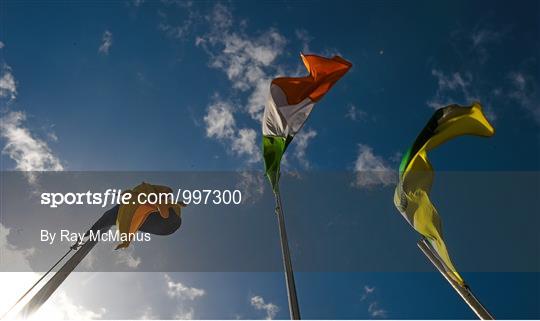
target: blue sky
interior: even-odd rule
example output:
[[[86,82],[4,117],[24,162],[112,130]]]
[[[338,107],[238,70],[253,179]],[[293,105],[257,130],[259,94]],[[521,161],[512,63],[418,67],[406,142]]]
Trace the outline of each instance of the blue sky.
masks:
[[[269,81],[275,76],[304,74],[298,53],[339,54],[353,63],[353,68],[320,103],[286,154],[285,170],[315,172],[396,169],[401,155],[436,108],[451,103],[468,104],[479,99],[497,131],[490,139],[460,138],[430,153],[431,160],[438,171],[534,172],[540,169],[539,41],[538,2],[524,1],[515,6],[502,1],[403,2],[393,1],[339,1],[331,4],[323,1],[275,2],[209,2],[141,1],[105,2],[2,2],[0,17],[0,78],[2,155],[1,170],[125,171],[197,171],[262,170],[260,151],[260,118]],[[297,283],[303,316],[314,318],[470,318],[474,317],[436,273],[299,273]],[[196,318],[241,318],[288,317],[282,274],[185,273],[169,276],[189,288],[204,289],[205,294],[191,299],[181,295],[168,296],[168,284],[162,274],[141,278],[141,284],[158,284],[170,306],[160,306],[143,295],[133,302],[149,302],[154,316],[169,318],[179,311]],[[469,273],[464,276],[495,315],[506,318],[539,318],[539,273]],[[98,298],[79,296],[80,307],[106,318],[136,317],[140,310],[116,307]],[[373,175],[368,184],[356,181],[358,189],[389,185],[387,176]],[[256,295],[264,299],[264,304],[250,301]],[[97,279],[115,280],[113,276],[98,275]],[[466,245],[456,247],[454,252],[467,251]],[[286,203],[294,202],[294,197],[286,195]],[[424,260],[419,254],[410,260]],[[531,259],[539,266],[537,254]]]

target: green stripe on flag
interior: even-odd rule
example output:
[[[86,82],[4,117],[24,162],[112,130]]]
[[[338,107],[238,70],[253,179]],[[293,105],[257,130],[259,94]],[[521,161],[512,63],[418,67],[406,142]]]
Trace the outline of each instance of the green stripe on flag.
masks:
[[[408,149],[404,155],[400,164],[399,171],[400,176],[404,173],[411,160],[426,143],[430,139],[437,133],[438,129],[439,123],[444,114],[443,109],[438,109],[431,117],[426,125],[422,130],[415,140],[412,146]]]
[[[276,190],[279,178],[280,172],[280,162],[285,151],[291,139],[287,139],[283,137],[263,136],[263,154],[265,165],[265,173],[270,181],[272,185],[273,190]]]

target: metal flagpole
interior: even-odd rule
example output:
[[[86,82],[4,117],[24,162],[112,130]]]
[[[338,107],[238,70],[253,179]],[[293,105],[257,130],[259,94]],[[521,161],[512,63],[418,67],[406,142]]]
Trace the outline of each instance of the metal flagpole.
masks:
[[[19,311],[17,315],[20,318],[27,318],[37,311],[48,299],[69,275],[91,250],[96,245],[97,240],[88,239],[85,243],[83,241],[89,234],[91,230],[97,229],[101,231],[108,231],[115,221],[114,208],[104,213],[92,226],[84,235],[82,239],[80,237],[61,258],[37,281],[12,305],[8,311],[4,313],[0,319],[4,319],[37,285],[43,281],[48,274],[73,251],[76,251],[59,269],[32,297]]]
[[[454,289],[468,305],[475,314],[482,320],[494,320],[494,318],[489,312],[479,301],[473,294],[471,290],[468,286],[462,286],[454,280],[445,272],[450,270],[446,268],[446,264],[438,258],[438,255],[434,251],[431,246],[425,238],[422,238],[417,244],[420,249],[437,269],[441,273]]]
[[[278,186],[274,192],[276,203],[276,213],[279,227],[282,255],[287,288],[288,302],[289,304],[290,316],[292,320],[301,320],[297,296],[292,265],[289,249],[282,206],[281,198]]]
[[[51,273],[53,269],[71,253],[71,251],[76,250],[80,241],[77,241],[74,245],[70,247],[70,248],[54,265],[35,282],[17,301],[0,317],[0,320],[3,320],[25,297],[50,273]]]
[[[87,240],[69,259],[47,282],[23,307],[19,312],[18,316],[24,319],[28,318],[40,308],[56,290],[97,243],[97,240]]]

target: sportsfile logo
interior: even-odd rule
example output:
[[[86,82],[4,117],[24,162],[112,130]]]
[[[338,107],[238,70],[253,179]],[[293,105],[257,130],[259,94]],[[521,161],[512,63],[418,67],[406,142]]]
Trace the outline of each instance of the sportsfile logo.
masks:
[[[185,189],[178,189],[176,193],[170,192],[163,192],[137,193],[134,198],[132,193],[128,191],[124,192],[120,189],[109,188],[103,192],[95,192],[91,191],[83,192],[69,192],[65,193],[51,192],[47,192],[41,193],[41,205],[45,205],[51,208],[56,208],[63,205],[97,205],[103,208],[116,205],[141,204],[157,205],[176,204],[181,202],[187,205],[191,204],[198,205],[214,204],[215,205],[239,205],[242,201],[242,192],[239,190],[197,189],[193,190]]]

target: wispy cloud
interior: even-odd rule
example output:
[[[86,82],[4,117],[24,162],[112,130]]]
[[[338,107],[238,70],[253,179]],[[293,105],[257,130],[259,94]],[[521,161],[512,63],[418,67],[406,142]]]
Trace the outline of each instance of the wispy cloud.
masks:
[[[201,297],[205,295],[205,290],[193,287],[186,286],[180,282],[176,282],[167,274],[163,274],[166,281],[167,287],[167,295],[171,298],[186,299],[193,300],[197,298]]]
[[[255,309],[265,311],[266,313],[266,319],[268,320],[272,320],[276,315],[279,311],[279,307],[276,305],[270,302],[266,303],[264,299],[260,296],[253,296],[250,301],[251,304]]]
[[[73,300],[66,292],[61,290],[57,295],[54,301],[54,304],[49,305],[51,310],[50,312],[46,312],[42,314],[41,318],[46,319],[54,319],[61,320],[59,319],[72,320],[90,320],[101,319],[107,311],[104,307],[97,310],[93,310],[75,302]],[[36,313],[35,318],[39,319],[41,310]]]
[[[363,289],[363,293],[360,300],[363,301],[364,301],[375,291],[375,287],[370,287],[372,286],[365,285]]]
[[[206,125],[206,133],[207,137],[221,139],[229,139],[233,137],[235,133],[235,129],[236,125],[235,120],[233,114],[233,108],[231,104],[225,101],[221,101],[221,98],[219,96],[215,98],[215,102],[210,105],[207,109],[207,113],[204,117],[204,121]]]
[[[454,50],[453,54],[459,59],[463,59],[466,65],[483,65],[488,63],[495,49],[505,40],[505,36],[509,33],[511,28],[499,24],[497,27],[485,23],[485,20],[477,23],[472,27],[462,28],[464,27],[459,27],[453,30],[449,36],[450,43]]]
[[[276,58],[282,54],[286,43],[285,38],[273,28],[267,30],[256,36],[251,36],[242,31],[233,29],[235,22],[229,9],[222,4],[217,3],[210,14],[205,17],[211,29],[207,34],[197,37],[196,44],[204,49],[210,57],[210,67],[222,70],[230,81],[234,89],[249,94],[247,101],[246,110],[253,119],[260,120],[268,97],[268,87],[271,80],[276,74],[279,67],[275,63]]]
[[[360,188],[370,189],[379,186],[388,186],[396,183],[396,173],[387,163],[383,158],[374,154],[373,150],[370,146],[363,144],[358,144],[358,155],[354,165],[354,169],[356,174],[353,186]]]
[[[194,34],[195,45],[203,50],[208,56],[208,67],[223,72],[231,85],[231,90],[214,96],[208,107],[204,119],[207,137],[220,141],[231,155],[246,158],[247,166],[261,161],[260,142],[260,124],[265,106],[269,97],[269,88],[271,80],[279,75],[293,75],[299,73],[289,70],[277,60],[284,54],[287,39],[276,29],[270,28],[251,32],[245,19],[237,19],[229,6],[223,3],[215,3],[208,11],[189,5],[184,5],[188,17],[186,24],[161,26],[166,33],[179,33],[183,39]],[[300,165],[310,165],[304,155],[310,138],[313,133],[309,132],[297,147]],[[297,30],[296,36],[307,44],[311,40],[306,30]],[[205,28],[194,28],[203,24]],[[197,30],[206,30],[200,34]],[[160,14],[166,19],[166,14]]]
[[[304,169],[309,169],[311,165],[306,156],[306,151],[308,147],[310,140],[317,136],[317,132],[312,129],[305,128],[298,133],[293,141],[294,146],[293,155],[297,159]]]
[[[62,171],[64,168],[60,160],[52,151],[46,142],[32,133],[29,128],[25,126],[26,114],[21,111],[9,111],[0,120],[0,135],[6,142],[4,147],[2,153],[7,155],[15,162],[17,170],[24,171],[29,183],[36,184],[37,174],[33,171]]]
[[[207,137],[217,139],[227,146],[229,151],[236,155],[245,157],[249,163],[260,162],[260,150],[258,144],[257,133],[254,129],[248,128],[238,128],[235,120],[233,107],[231,103],[223,100],[219,96],[215,96],[214,101],[208,106],[206,115],[204,116],[204,120],[206,127],[206,133]]]
[[[468,104],[477,99],[477,98],[470,94],[470,87],[472,80],[472,73],[464,73],[456,72],[447,74],[442,71],[437,69],[432,69],[432,75],[437,79],[438,87],[433,98],[427,102],[427,105],[432,108],[437,109],[444,106],[457,103],[462,104]]]
[[[374,298],[376,290],[376,287],[367,285],[363,286],[363,292],[360,301],[364,302],[368,302],[368,312],[372,318],[387,318],[387,311],[379,306],[379,302]]]
[[[236,186],[242,193],[242,201],[249,203],[254,203],[260,199],[264,193],[266,183],[264,175],[260,172],[248,171],[243,171],[239,173],[239,181]]]
[[[473,31],[471,35],[471,39],[472,43],[475,48],[486,45],[486,44],[499,41],[502,35],[502,33],[487,29],[481,28]]]
[[[0,68],[1,75],[0,78],[0,98],[14,100],[17,95],[17,86],[16,81],[13,75],[11,67],[4,63]]]
[[[9,242],[8,237],[11,233],[11,229],[7,227],[0,223],[0,253],[2,270],[7,271],[31,271],[30,258],[35,252],[35,248],[28,248],[22,249],[17,247],[13,245]]]
[[[194,309],[192,308],[187,308],[179,307],[177,310],[177,311],[173,317],[173,319],[182,320],[193,320],[194,318]]]
[[[497,115],[495,107],[499,107],[504,97],[508,97],[508,89],[504,83],[504,79],[497,79],[496,74],[490,73],[490,69],[505,72],[500,69],[505,66],[494,59],[490,59],[492,55],[501,56],[508,47],[503,45],[509,37],[512,27],[499,24],[496,29],[483,21],[477,23],[471,28],[458,28],[452,31],[449,37],[453,52],[446,64],[440,60],[437,64],[460,66],[454,70],[438,66],[432,69],[432,74],[437,81],[437,88],[434,95],[425,102],[430,107],[436,109],[452,104],[469,105],[475,101],[479,101],[482,105],[487,118],[492,122],[497,122]]]
[[[484,27],[477,26],[470,36],[470,40],[472,44],[472,49],[477,55],[479,60],[482,64],[486,62],[489,58],[489,45],[500,43],[506,31],[497,31]]]
[[[133,247],[129,247],[116,252],[117,255],[116,260],[116,264],[119,264],[124,265],[132,269],[136,268],[140,265],[141,261],[140,257],[134,255],[134,249]]]
[[[537,124],[540,124],[540,100],[538,83],[533,75],[520,71],[509,72],[508,78],[510,79],[511,85],[509,96],[525,109],[532,113],[534,119]]]
[[[113,34],[109,30],[105,30],[102,36],[100,47],[98,49],[99,54],[108,55],[111,47],[112,47],[113,43]]]
[[[387,315],[387,311],[379,307],[378,301],[377,303],[376,301],[369,304],[368,311],[372,317],[377,318],[385,318]]]
[[[37,171],[62,171],[64,168],[60,160],[52,151],[45,140],[39,137],[34,133],[25,124],[27,117],[23,111],[11,111],[8,107],[17,97],[17,83],[10,66],[2,61],[0,69],[1,74],[0,79],[0,99],[7,99],[8,103],[6,108],[0,113],[0,137],[6,142],[2,150],[2,154],[6,155],[15,162],[15,169],[23,171],[30,185],[37,187]],[[58,139],[54,132],[48,131],[45,135],[50,140],[57,141]]]
[[[158,11],[161,20],[158,26],[158,28],[167,34],[168,36],[178,40],[187,40],[199,24],[204,20],[200,12],[195,7],[193,1],[169,0],[164,0],[163,3],[168,6],[173,6],[181,9],[185,14],[182,18],[182,22],[178,24],[169,23],[169,15],[163,11]]]
[[[349,106],[346,115],[345,113],[345,117],[351,119],[352,121],[356,121],[365,120],[367,116],[367,113],[359,108],[353,104],[349,104]]]
[[[307,53],[311,52],[310,51],[309,45],[313,38],[306,29],[297,29],[296,31],[295,29],[295,34],[298,40],[301,42],[302,46],[302,52]]]
[[[154,312],[151,306],[146,306],[142,311],[142,312],[140,315],[140,320],[153,320],[160,319],[160,317],[154,313]]]
[[[473,76],[471,72],[460,72],[446,73],[439,69],[433,69],[432,74],[437,80],[438,85],[435,94],[431,99],[427,101],[427,105],[435,110],[452,104],[469,105],[476,101],[481,101],[486,116],[490,121],[495,122],[497,117],[490,103],[491,99],[489,97],[493,96],[493,91],[489,94],[484,94],[482,98],[480,96],[473,88]]]
[[[145,1],[146,0],[132,0],[131,3],[133,6],[138,7],[142,5]]]
[[[240,155],[248,155],[251,162],[256,162],[260,160],[260,149],[258,143],[257,137],[257,133],[254,129],[248,128],[243,128],[237,131],[238,136],[232,141],[232,151]]]
[[[193,307],[186,306],[187,301],[193,301],[202,297],[206,294],[206,291],[203,289],[192,287],[187,286],[180,282],[175,281],[168,273],[163,274],[166,284],[166,293],[169,298],[175,300],[177,308],[172,317],[174,319],[187,320],[194,319],[195,313]]]

